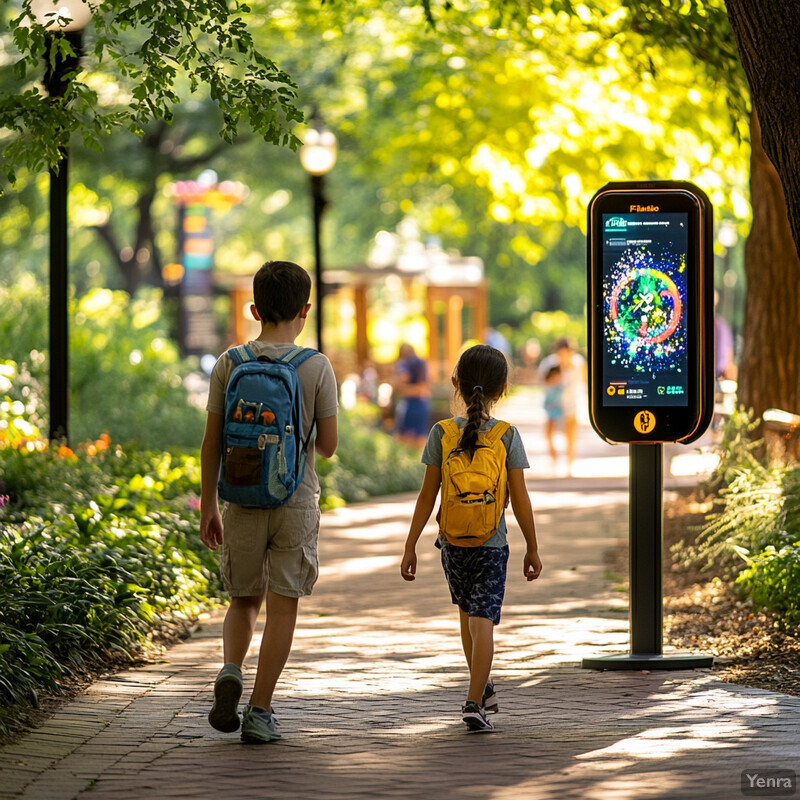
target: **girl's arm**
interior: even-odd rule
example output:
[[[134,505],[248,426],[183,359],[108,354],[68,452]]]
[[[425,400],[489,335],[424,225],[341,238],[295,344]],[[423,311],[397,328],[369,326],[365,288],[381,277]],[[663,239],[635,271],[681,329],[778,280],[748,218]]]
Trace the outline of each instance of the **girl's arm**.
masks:
[[[415,577],[417,561],[415,547],[433,510],[438,496],[441,479],[441,468],[428,465],[412,518],[409,532],[401,565],[401,575],[407,581],[413,581]]]
[[[508,470],[508,482],[511,504],[517,522],[523,534],[527,545],[524,563],[524,574],[527,580],[531,581],[539,577],[542,569],[542,564],[538,554],[538,546],[536,536],[534,518],[529,495],[526,487],[523,468]]]

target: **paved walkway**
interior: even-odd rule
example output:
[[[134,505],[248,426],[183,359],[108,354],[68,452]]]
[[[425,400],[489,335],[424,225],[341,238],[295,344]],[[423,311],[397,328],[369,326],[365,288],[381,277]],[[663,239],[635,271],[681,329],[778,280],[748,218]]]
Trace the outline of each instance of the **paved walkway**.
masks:
[[[242,745],[237,736],[218,733],[206,724],[214,677],[221,663],[221,615],[208,620],[192,639],[171,649],[162,661],[99,681],[21,741],[0,751],[0,798],[79,800],[258,797],[263,798],[422,798],[634,800],[729,800],[740,796],[742,770],[799,769],[800,699],[721,683],[709,672],[596,672],[579,669],[581,656],[624,651],[627,646],[627,603],[607,578],[602,553],[627,538],[627,496],[624,488],[603,479],[531,481],[545,570],[540,581],[528,585],[522,577],[521,535],[511,526],[512,556],[504,618],[497,631],[496,678],[501,706],[493,734],[466,734],[458,714],[467,687],[455,616],[432,544],[434,531],[421,543],[418,581],[406,585],[398,575],[398,563],[414,498],[408,496],[355,505],[324,516],[321,553],[324,566],[316,593],[302,603],[294,651],[274,701],[284,739],[269,745]]]

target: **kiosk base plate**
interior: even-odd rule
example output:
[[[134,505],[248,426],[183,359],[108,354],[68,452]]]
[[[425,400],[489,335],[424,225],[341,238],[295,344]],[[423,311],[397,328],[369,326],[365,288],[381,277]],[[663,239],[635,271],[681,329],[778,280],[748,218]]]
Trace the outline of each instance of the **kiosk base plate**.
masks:
[[[612,655],[591,657],[582,659],[581,667],[585,669],[606,670],[687,670],[709,668],[713,665],[713,656],[670,654],[643,654],[622,653]]]

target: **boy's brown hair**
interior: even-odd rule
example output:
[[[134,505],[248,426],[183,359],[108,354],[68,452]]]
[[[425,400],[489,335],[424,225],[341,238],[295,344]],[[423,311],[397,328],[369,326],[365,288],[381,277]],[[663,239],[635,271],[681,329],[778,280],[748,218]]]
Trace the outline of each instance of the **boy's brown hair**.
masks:
[[[259,316],[263,322],[273,324],[293,320],[309,301],[311,289],[311,278],[303,268],[293,262],[285,261],[268,261],[262,265],[254,276],[253,285],[254,302]]]

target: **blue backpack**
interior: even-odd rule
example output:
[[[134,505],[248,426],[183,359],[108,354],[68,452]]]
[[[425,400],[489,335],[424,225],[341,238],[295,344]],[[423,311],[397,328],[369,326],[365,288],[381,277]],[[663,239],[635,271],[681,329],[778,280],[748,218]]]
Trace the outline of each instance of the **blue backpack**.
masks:
[[[306,440],[302,440],[301,393],[296,368],[318,351],[297,346],[279,358],[257,357],[246,344],[227,351],[236,365],[226,388],[223,434],[222,468],[218,488],[220,497],[229,502],[246,507],[273,508],[284,504],[303,480],[308,444],[314,427],[313,422]]]

